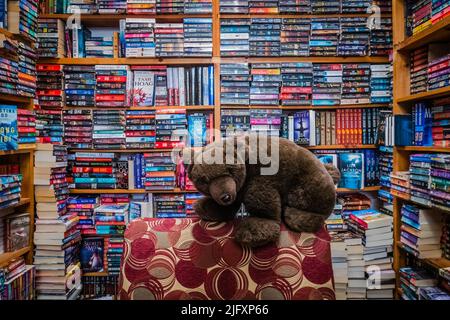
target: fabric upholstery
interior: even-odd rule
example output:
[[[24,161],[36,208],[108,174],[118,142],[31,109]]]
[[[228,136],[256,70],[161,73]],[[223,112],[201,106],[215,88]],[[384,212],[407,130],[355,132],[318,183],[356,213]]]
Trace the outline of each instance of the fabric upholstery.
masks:
[[[235,299],[286,300],[335,299],[333,284],[329,236],[324,228],[316,234],[290,232],[284,225],[278,243],[254,249],[243,247],[233,240],[235,227],[239,220],[227,223],[206,222],[196,219],[147,219],[134,220],[129,226],[125,234],[125,246],[119,282],[119,299],[125,300],[132,299],[140,300],[167,299],[171,300],[188,299],[230,300]]]

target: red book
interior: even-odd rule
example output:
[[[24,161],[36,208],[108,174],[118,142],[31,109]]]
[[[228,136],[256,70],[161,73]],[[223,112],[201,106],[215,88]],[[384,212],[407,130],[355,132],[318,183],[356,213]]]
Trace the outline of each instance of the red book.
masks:
[[[282,87],[281,89],[281,93],[299,93],[308,94],[312,93],[312,87]]]
[[[358,125],[358,133],[357,131],[358,144],[362,144],[362,132],[363,130],[362,125],[363,127],[362,120],[362,109],[358,109],[357,111],[358,113],[358,117],[357,121]]]
[[[97,76],[97,81],[100,82],[125,82],[127,81],[127,77],[125,76]]]
[[[36,70],[39,71],[62,71],[62,65],[50,64],[37,64],[36,66]]]
[[[62,90],[37,90],[36,92],[37,96],[61,96],[62,94]]]
[[[95,97],[96,101],[123,101],[125,100],[125,96],[123,95],[98,95],[98,93]]]
[[[155,148],[158,149],[170,149],[184,147],[184,142],[180,141],[170,141],[166,142],[158,141],[155,144]]]
[[[336,112],[336,144],[338,145],[342,144],[341,141],[341,109],[337,109]]]

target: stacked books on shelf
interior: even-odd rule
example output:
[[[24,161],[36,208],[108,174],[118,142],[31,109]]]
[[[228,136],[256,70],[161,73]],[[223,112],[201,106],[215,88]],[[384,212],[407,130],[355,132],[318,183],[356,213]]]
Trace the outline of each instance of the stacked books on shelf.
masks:
[[[284,0],[279,0],[279,9],[280,13],[294,13],[307,14],[311,13],[311,0],[302,0],[298,1]]]
[[[94,214],[94,209],[99,205],[99,201],[98,197],[92,196],[77,196],[75,197],[69,197],[67,201],[67,214],[72,215],[77,215],[79,220],[78,222],[77,229],[80,230],[82,236],[84,235],[95,234],[95,227],[93,218]],[[72,170],[81,171],[76,168],[72,168]]]
[[[370,104],[370,74],[371,76],[370,64],[343,64],[342,90],[341,101],[341,105],[358,104]]]
[[[411,118],[412,126],[412,145],[423,146],[429,146],[433,145],[432,126],[432,110],[429,105],[425,102],[417,102],[412,108],[412,120]],[[437,112],[435,116],[439,117]]]
[[[64,28],[64,21],[57,19],[44,19],[40,18],[38,21],[37,36],[38,40],[37,53],[39,58],[60,58],[64,57],[65,53]]]
[[[75,13],[77,12],[85,14],[92,14],[97,12],[97,1],[95,0],[69,0],[69,2],[67,6],[66,13]],[[49,11],[52,12],[54,11]]]
[[[34,45],[29,45],[23,42],[19,41],[18,44],[18,51],[17,51],[19,60],[18,63],[18,79],[17,88],[18,94],[22,96],[33,97],[35,96],[37,78],[36,71],[36,64],[37,56]]]
[[[184,13],[187,14],[195,14],[208,13],[212,13],[212,0],[203,0],[199,1],[195,0],[185,0],[184,3]]]
[[[410,175],[408,171],[398,171],[390,174],[390,193],[395,196],[403,199],[408,200],[410,199],[411,190],[410,179]]]
[[[19,34],[23,36],[32,41],[36,41],[37,37],[38,19],[38,11],[39,1],[35,0],[11,0],[7,2],[7,20],[8,31],[15,34]]]
[[[445,211],[449,212],[449,198],[450,192],[449,188],[450,176],[450,156],[446,154],[436,154],[431,157],[430,184],[430,189],[431,201],[432,205]]]
[[[155,14],[156,12],[156,0],[126,0],[126,10],[127,14]]]
[[[98,13],[103,14],[122,14],[126,12],[127,7],[126,0],[97,0],[97,3]]]
[[[159,152],[145,153],[143,159],[145,163],[145,176],[144,185],[146,190],[174,190],[176,183],[176,175],[175,170],[176,166],[172,158],[172,154],[169,150],[168,152]]]
[[[122,39],[121,43],[123,47],[122,50],[122,56],[127,57],[155,57],[155,36],[154,32],[155,26],[155,19],[143,18],[128,18],[120,22]]]
[[[73,107],[81,106],[82,107],[95,105],[95,98],[94,98],[96,86],[96,71],[94,66],[77,66],[65,65],[63,70],[64,72],[65,104],[66,106]]]
[[[133,149],[153,149],[156,141],[155,110],[127,110],[125,114],[125,147]]]
[[[381,188],[378,192],[378,198],[380,201],[380,206],[379,210],[383,213],[393,215],[393,197],[389,190],[391,187],[390,176],[392,172],[393,168],[393,147],[379,146],[378,159],[379,183]]]
[[[220,51],[222,56],[226,57],[230,57],[249,56],[250,49],[250,45],[249,41],[250,37],[250,27],[251,21],[248,19],[221,19],[220,24]]]
[[[62,109],[63,105],[63,80],[64,76],[63,71],[63,65],[53,65],[39,64],[36,66],[37,70],[37,89],[36,93],[38,100],[39,107],[43,109]]]
[[[36,116],[36,139],[38,143],[62,143],[63,139],[63,133],[62,114],[60,110],[52,110],[39,109],[35,110]]]
[[[77,152],[70,155],[69,172],[73,172],[70,178],[70,187],[78,189],[115,189],[116,185],[115,170],[113,162],[115,158],[114,153],[96,152]]]
[[[185,199],[185,207],[186,217],[195,217],[196,215],[194,207],[195,202],[202,198],[202,195],[198,193],[188,193],[184,195]],[[192,190],[192,188],[190,188],[186,190]]]
[[[224,0],[220,1],[220,13],[225,13],[223,14],[230,13],[234,13],[245,14],[249,12],[249,0]]]
[[[154,195],[154,213],[156,218],[181,218],[186,217],[185,206],[185,200],[183,194],[169,194],[165,195],[161,194],[162,195]]]
[[[11,261],[4,267],[0,268],[0,300],[35,300],[35,279],[36,269],[34,265],[26,265],[24,258],[19,258]]]
[[[34,258],[37,272],[36,279],[37,299],[75,299],[81,289],[80,282],[79,255],[79,243],[81,239],[80,232],[77,228],[78,220],[77,214],[67,214],[68,185],[66,178],[67,156],[67,148],[61,145],[43,144],[38,144],[35,154],[34,181],[35,185],[36,213],[38,218],[36,222],[36,229],[34,235],[34,243],[36,247]]]
[[[126,219],[128,216],[129,204],[104,204],[99,206],[94,209],[94,218],[96,233],[98,235],[121,235],[124,233],[126,224]]]
[[[120,272],[120,268],[121,258],[123,253],[124,241],[124,237],[109,237],[105,239],[105,244],[106,256],[108,275],[118,276]]]
[[[184,56],[191,56],[202,57],[200,56],[211,57],[212,55],[212,18],[183,18],[184,44]],[[200,4],[205,4],[205,2],[192,2],[193,5],[195,3]],[[210,1],[208,5],[211,5]]]
[[[96,276],[83,276],[83,289],[81,293],[81,298],[84,299],[112,300],[119,294],[118,276],[104,276],[100,277]]]
[[[250,111],[244,109],[238,110],[240,109],[221,109],[221,123],[220,128],[222,136],[225,137],[232,135],[246,132],[250,130]]]
[[[313,69],[312,63],[305,62],[303,63],[281,63],[281,71],[282,83],[280,95],[280,101],[283,106],[311,105],[312,93]]]
[[[0,150],[18,150],[18,123],[17,125],[18,118],[17,114],[18,110],[17,106],[11,105],[0,105]]]
[[[157,23],[154,25],[154,29],[156,44],[156,56],[161,57],[178,57],[183,56],[184,50],[184,28],[183,23]]]
[[[340,56],[364,56],[368,55],[369,48],[370,34],[369,29],[367,26],[367,18],[363,17],[352,17],[346,18],[342,17],[340,20],[340,29],[341,27],[339,42],[337,49],[337,54]]]
[[[450,62],[450,54],[446,54],[441,57],[431,60],[428,64],[428,91],[450,86],[450,74],[448,73]]]
[[[4,94],[17,95],[18,93],[17,89],[18,77],[18,62],[6,57],[0,57],[0,65],[2,69],[9,75],[5,78],[0,85],[0,93]]]
[[[395,273],[390,262],[390,255],[393,246],[392,217],[381,213],[375,210],[369,209],[370,210],[355,211],[350,213],[348,223],[351,230],[356,233],[361,235],[364,247],[363,251],[363,255],[366,265],[367,295],[367,299],[392,299],[395,286]]]
[[[95,105],[98,107],[111,107],[115,108],[120,107],[125,107],[129,105],[129,94],[127,91],[127,87],[131,86],[132,77],[130,69],[128,65],[95,65],[96,86],[95,89]]]
[[[410,174],[411,200],[425,206],[431,206],[431,198],[429,190],[430,177],[431,165],[431,154],[410,154],[410,166],[409,170]]]
[[[255,18],[251,19],[250,32],[249,42],[250,46],[249,51],[250,56],[267,56],[271,57],[280,55],[280,45],[281,23],[281,19],[277,18]]]
[[[312,102],[312,106],[326,106],[339,105],[341,100],[341,88],[343,76],[342,64],[313,64],[313,79]]]
[[[250,112],[250,128],[252,132],[264,133],[265,135],[278,136],[280,135],[281,118],[282,110],[264,109],[251,109]]]
[[[69,110],[64,110],[63,113],[64,137],[64,144],[69,148],[78,148],[82,149],[87,148],[87,149],[92,148],[92,111],[88,109],[86,110],[74,109]]]
[[[25,109],[18,108],[17,110],[18,144],[32,144],[36,143],[36,117],[34,111]]]
[[[419,300],[420,294],[421,289],[437,285],[437,280],[433,275],[423,268],[406,266],[399,269],[400,286],[402,294],[401,297],[404,300]]]
[[[0,197],[0,207],[2,210],[15,205],[20,202],[21,192],[22,175],[18,173],[18,168],[9,173],[7,172],[0,174],[0,190],[2,190],[2,193]]]
[[[238,64],[222,64],[220,69],[221,89],[221,105],[250,105],[250,80],[251,82],[250,69],[248,63],[240,63]]]
[[[380,17],[380,23],[379,27],[373,27],[370,31],[370,56],[388,56],[392,50],[393,37],[392,32],[392,18]]]
[[[311,32],[309,44],[310,46],[310,56],[336,56],[338,53],[337,49],[339,40],[340,30],[340,18],[312,18],[311,21]],[[313,11],[314,13],[314,6]]]
[[[392,66],[389,64],[370,64],[371,72],[370,87],[371,99],[371,103],[390,103],[392,100],[392,79],[391,75],[392,71]]]
[[[450,98],[443,98],[434,101],[433,106],[431,110],[432,124],[431,132],[433,143],[433,145],[440,147],[450,147],[450,131],[449,127],[450,119],[450,112],[449,114],[450,106]],[[426,132],[425,129],[424,127],[424,132]],[[428,127],[425,128],[429,129]]]
[[[6,252],[15,252],[21,249],[29,247],[30,243],[30,214],[25,212],[23,213],[14,213],[6,216],[4,220],[5,227],[4,232],[5,232],[3,240],[5,241],[4,247]]]
[[[442,254],[440,247],[442,232],[442,217],[439,212],[428,209],[422,209],[414,205],[407,204],[403,204],[401,211],[401,236],[400,240],[404,250],[420,259],[429,258],[440,258]]]
[[[93,120],[92,137],[93,147],[96,149],[121,149],[125,147],[126,140],[125,131],[125,110],[93,110]]]
[[[279,94],[282,80],[281,73],[281,64],[277,63],[253,63],[250,72],[252,79],[250,86],[250,105],[271,106],[275,106],[279,105]]]
[[[185,141],[187,125],[187,118],[185,109],[162,109],[156,111],[156,117],[155,115],[156,125],[156,136],[155,149],[171,149],[184,146],[186,141]]]
[[[409,2],[408,8],[411,22],[410,29],[411,34],[416,34],[431,26],[431,22],[432,0],[423,0],[421,1],[413,2]]]
[[[310,19],[304,18],[283,18],[282,23],[280,37],[280,56],[308,56],[309,54],[310,21]]]

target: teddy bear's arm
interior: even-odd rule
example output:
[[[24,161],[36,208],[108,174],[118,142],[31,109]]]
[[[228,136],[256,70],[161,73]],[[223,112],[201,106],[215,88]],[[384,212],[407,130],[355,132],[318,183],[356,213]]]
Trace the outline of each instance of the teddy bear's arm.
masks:
[[[234,219],[235,215],[239,210],[241,206],[241,203],[237,201],[229,206],[222,206],[216,203],[212,198],[208,197],[203,197],[195,202],[194,208],[196,213],[201,219],[211,221],[228,221]]]

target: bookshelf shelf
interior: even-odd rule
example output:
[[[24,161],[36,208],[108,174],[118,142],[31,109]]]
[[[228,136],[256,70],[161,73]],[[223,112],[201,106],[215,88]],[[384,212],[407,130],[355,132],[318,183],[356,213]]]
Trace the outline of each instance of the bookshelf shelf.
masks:
[[[13,95],[1,93],[0,96],[0,101],[3,102],[14,103],[27,104],[31,102],[34,98],[22,96]]]
[[[65,109],[63,110],[77,109],[82,109],[103,110],[159,110],[176,109],[197,110],[195,111],[206,110],[213,110],[216,108],[213,106],[164,106],[142,107],[133,107],[111,108],[100,107],[90,106],[85,106],[81,107],[77,106],[67,106],[63,108]]]
[[[131,190],[123,189],[70,189],[70,193],[75,194],[87,194],[91,193],[96,194],[141,194],[145,193],[164,194],[174,194],[193,193],[197,193],[197,191],[183,190],[178,189],[172,190],[155,190],[135,189]]]
[[[434,90],[416,94],[407,96],[402,98],[396,99],[396,103],[403,105],[409,105],[415,102],[422,100],[430,100],[438,98],[445,97],[450,95],[450,87],[446,87]]]
[[[27,205],[31,203],[31,199],[29,198],[24,198],[26,197],[22,198],[21,198],[19,202],[15,204],[2,209],[1,208],[0,217],[1,217],[4,212],[7,214],[9,213],[9,210],[21,207],[22,206]]]
[[[31,251],[31,247],[26,247],[24,248],[23,248],[13,252],[8,252],[1,254],[0,255],[0,268],[5,266],[9,264],[9,262],[26,254]]]
[[[318,150],[337,149],[376,149],[377,147],[377,145],[323,145],[320,146],[303,146],[306,148],[310,150]]]
[[[342,188],[338,188],[336,189],[338,193],[355,192],[372,192],[377,191],[381,189],[381,186],[373,186],[371,187],[366,187],[362,189],[354,189]]]
[[[237,14],[231,13],[229,14],[220,14],[220,19],[227,19],[232,18],[236,19],[255,18],[328,18],[347,17],[345,18],[352,17],[368,17],[371,15],[364,13],[365,14],[351,13],[327,14],[275,14],[277,13],[271,14]],[[390,17],[390,15],[386,14],[382,14],[381,17]]]
[[[33,152],[36,148],[36,145],[34,144],[23,144],[18,146],[20,147],[16,150],[10,150],[0,151],[0,156],[9,155],[20,154],[29,153]]]
[[[175,58],[168,57],[166,58],[56,58],[40,59],[39,62],[45,64],[75,65],[94,65],[99,64],[122,65],[189,65],[212,64],[214,60],[210,57],[200,58]]]
[[[221,63],[241,63],[245,62],[252,63],[287,62],[301,62],[324,63],[389,63],[389,57],[362,57],[358,56],[340,57],[331,57],[309,56],[303,57],[299,56],[297,57],[241,57],[237,58],[233,57],[221,57],[220,60]]]
[[[434,25],[417,34],[412,36],[397,44],[395,46],[397,50],[402,53],[406,53],[417,48],[422,46],[433,42],[446,41],[450,41],[450,17],[447,17]]]
[[[393,195],[394,197],[395,198],[399,200],[409,202],[415,204],[424,208],[434,209],[440,211],[441,211],[445,213],[450,213],[450,208],[447,210],[444,209],[439,207],[433,206],[428,206],[421,203],[413,200],[411,199],[407,199],[397,195]]]
[[[398,151],[421,152],[426,152],[445,153],[450,153],[450,148],[430,146],[431,147],[425,146],[406,146],[404,147],[396,147]]]
[[[450,266],[450,260],[445,258],[446,257],[442,257],[440,258],[429,258],[421,259],[419,258],[421,261],[432,267],[436,269],[445,268],[449,268]],[[397,241],[396,246],[403,251],[407,253],[406,249],[405,251],[403,245],[400,241],[399,241]]]
[[[310,105],[304,106],[298,105],[300,106],[256,106],[250,105],[252,106],[221,105],[221,109],[262,109],[260,108],[267,109],[271,109],[294,110],[325,110],[348,109],[352,109],[356,108],[360,109],[375,108],[387,108],[390,106],[386,104],[364,104],[358,105],[346,105],[324,106],[314,106]]]
[[[107,272],[93,272],[89,273],[83,273],[82,276],[99,277],[104,277],[109,275],[109,273]]]

